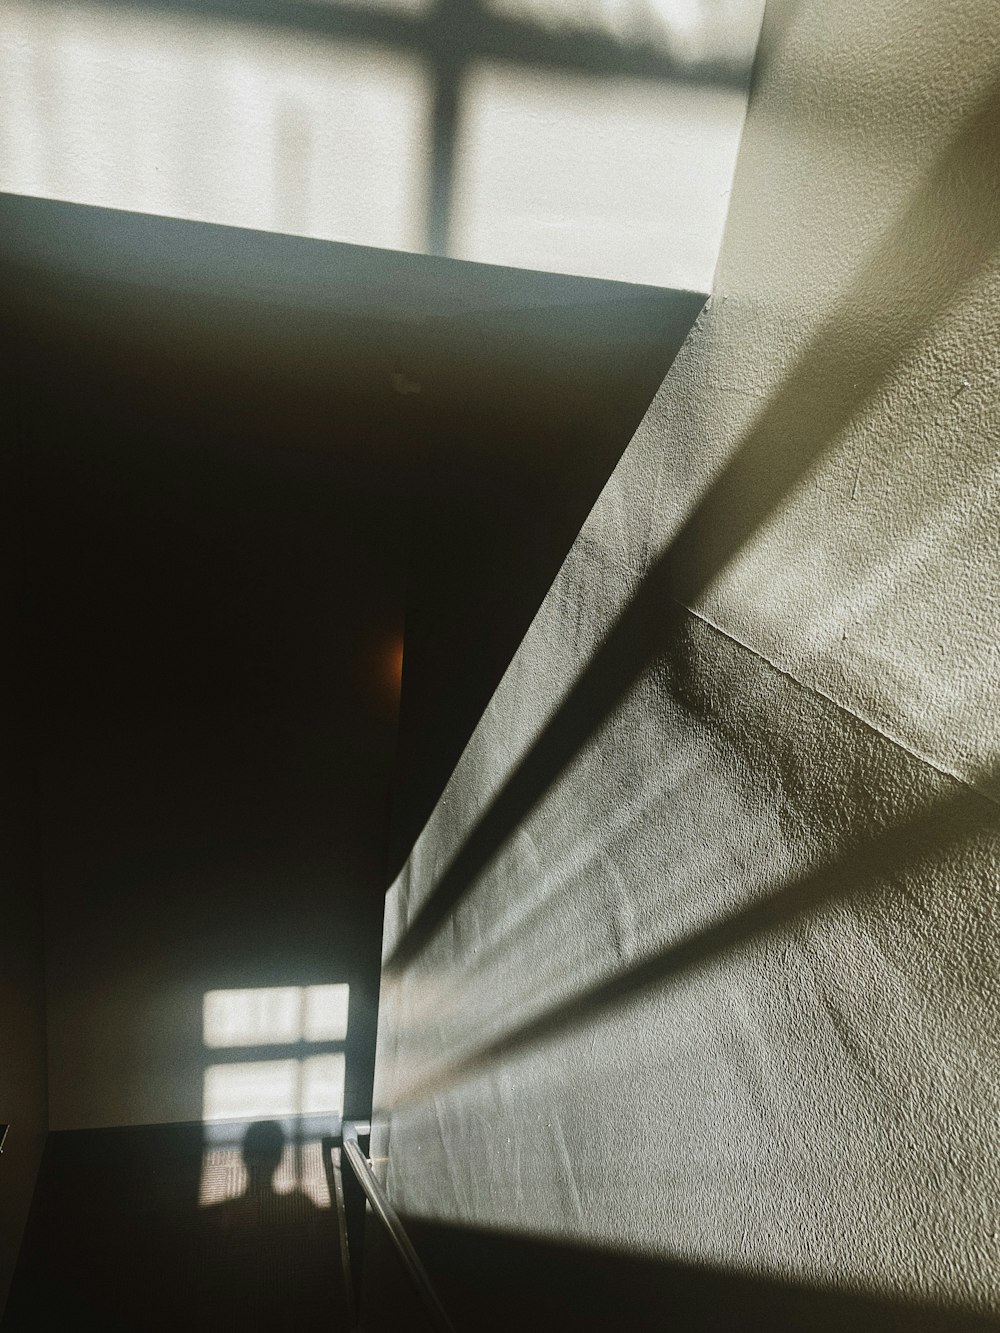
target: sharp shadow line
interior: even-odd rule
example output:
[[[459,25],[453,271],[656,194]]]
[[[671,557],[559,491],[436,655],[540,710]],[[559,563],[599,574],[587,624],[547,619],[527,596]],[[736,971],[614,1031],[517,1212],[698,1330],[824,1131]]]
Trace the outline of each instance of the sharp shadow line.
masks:
[[[431,150],[428,210],[428,248],[433,255],[443,256],[449,255],[452,200],[459,129],[460,101],[465,74],[470,59],[467,33],[471,16],[479,17],[480,12],[477,0],[438,0],[427,31],[428,43],[426,57],[434,75],[434,90],[431,117]]]
[[[447,1067],[440,1075],[422,1081],[394,1096],[390,1107],[379,1108],[378,1113],[388,1113],[454,1086],[500,1062],[510,1060],[537,1043],[601,1018],[624,1001],[634,1000],[661,988],[664,984],[729,951],[754,942],[834,902],[848,902],[872,886],[872,880],[889,879],[902,867],[918,865],[923,859],[959,845],[992,824],[1000,833],[1000,814],[989,799],[966,787],[958,787],[954,793],[900,824],[856,840],[835,862],[822,864],[739,911],[675,942],[631,967],[562,1002]]]
[[[195,17],[227,20],[242,25],[286,28],[391,49],[403,54],[435,55],[443,51],[469,59],[481,59],[552,71],[575,72],[591,76],[701,84],[744,89],[750,77],[752,61],[713,58],[686,61],[656,43],[629,43],[599,32],[554,31],[526,21],[486,13],[478,6],[468,8],[457,22],[453,0],[426,16],[343,5],[273,0],[99,0],[104,7],[141,13],[177,12]],[[55,9],[63,0],[46,0]]]
[[[261,1043],[238,1047],[204,1047],[204,1060],[210,1065],[275,1062],[293,1059],[299,1060],[313,1056],[345,1052],[347,1044],[345,1038],[314,1041],[302,1040],[284,1043]]]
[[[1000,88],[998,84],[953,139],[844,296],[808,344],[774,398],[736,447],[732,458],[657,559],[591,659],[418,910],[383,967],[390,974],[401,971],[426,947],[490,861],[652,662],[669,648],[674,631],[687,613],[682,603],[694,601],[808,472],[846,426],[987,262],[1000,240],[1000,215],[996,203],[996,182],[1000,177]]]
[[[486,13],[477,5],[469,10],[463,24],[469,58],[562,72],[574,72],[590,76],[722,86],[742,91],[748,85],[753,61],[717,59],[683,60],[661,45],[623,41],[596,31],[553,31],[530,22]],[[440,11],[432,21],[439,42],[454,46],[452,31]]]

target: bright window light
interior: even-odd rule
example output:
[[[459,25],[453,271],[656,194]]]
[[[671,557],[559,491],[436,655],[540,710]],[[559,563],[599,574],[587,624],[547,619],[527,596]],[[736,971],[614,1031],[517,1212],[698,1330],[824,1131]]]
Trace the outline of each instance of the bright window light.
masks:
[[[224,1048],[291,1043],[301,1038],[301,987],[251,990],[230,990],[209,992],[204,999],[204,1043],[211,1048]]]
[[[321,985],[229,989],[206,992],[203,1002],[203,1035],[206,1048],[245,1056],[268,1053],[289,1055],[279,1059],[217,1059],[203,1071],[203,1117],[206,1143],[199,1192],[202,1207],[238,1200],[250,1186],[241,1148],[236,1146],[256,1120],[272,1120],[280,1124],[286,1141],[279,1168],[267,1188],[276,1194],[303,1193],[319,1207],[331,1206],[319,1141],[324,1129],[315,1123],[341,1119],[343,1112],[346,1068],[344,1051],[323,1050],[322,1046],[341,1045],[347,1036],[350,988],[345,982]]]
[[[332,1053],[305,1058],[301,1063],[299,1093],[299,1113],[303,1115],[323,1114],[330,1112],[342,1113],[345,1076],[345,1056],[341,1053]]]
[[[416,53],[297,32],[291,23],[261,28],[147,5],[103,5],[83,0],[6,0],[0,7],[0,190],[405,251],[424,247],[427,187],[424,132],[429,103],[428,74]],[[414,0],[380,0],[379,8],[418,17],[423,5]]]
[[[204,1079],[204,1120],[239,1120],[265,1117],[294,1115],[298,1112],[299,1090],[299,1063],[294,1060],[226,1064],[206,1068]]]
[[[459,258],[709,292],[723,227],[744,105],[742,93],[734,89],[638,80],[603,80],[575,74],[546,75],[489,64],[475,65],[466,82],[455,178],[452,253]]]
[[[204,997],[203,1012],[204,1044],[211,1049],[238,1048],[291,1044],[299,1042],[342,1041],[347,1035],[349,1000],[349,984],[334,984],[317,986],[221,990],[208,992]]]
[[[350,9],[385,10],[404,13],[409,16],[425,16],[431,9],[433,0],[325,0],[325,3],[332,3],[334,7]]]
[[[302,1038],[308,1042],[344,1040],[347,1034],[349,1001],[349,986],[344,984],[305,987],[303,991],[303,1019]]]
[[[302,1060],[287,1060],[231,1063],[209,1066],[204,1073],[203,1117],[205,1121],[241,1121],[262,1118],[278,1118],[327,1113],[340,1116],[343,1108],[345,1057],[339,1052],[320,1055]]]

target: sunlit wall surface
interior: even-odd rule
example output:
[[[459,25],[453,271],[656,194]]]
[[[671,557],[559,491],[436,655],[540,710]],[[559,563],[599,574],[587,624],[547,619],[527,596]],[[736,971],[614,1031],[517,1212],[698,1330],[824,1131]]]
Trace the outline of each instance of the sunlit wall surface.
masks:
[[[308,1139],[304,1142],[294,1141],[286,1144],[271,1182],[274,1195],[287,1197],[302,1193],[319,1209],[331,1209],[332,1202],[324,1165],[322,1144],[314,1139]],[[202,1209],[229,1203],[246,1197],[250,1179],[240,1146],[208,1146],[203,1154],[198,1204]]]
[[[489,1331],[524,1325],[497,1272],[535,1274],[534,1328],[734,1328],[992,1333],[1000,1318],[1000,1157],[996,1154],[1000,1071],[1000,598],[1000,208],[1000,26],[993,0],[770,1],[714,293],[589,517],[388,897],[376,1095],[390,1196],[419,1226],[459,1325]]]
[[[352,43],[323,42],[288,27],[258,27],[170,13],[169,5],[145,9],[28,0],[4,6],[0,16],[0,185],[5,191],[412,251],[422,247],[426,184],[421,155],[428,83],[421,63],[401,52]]]
[[[615,275],[634,281],[698,290],[709,289],[728,202],[728,188],[743,108],[743,94],[730,89],[702,88],[643,80],[601,80],[583,74],[516,71],[482,63],[470,71],[455,176],[453,252],[457,257],[594,276]]]
[[[348,0],[326,5],[261,5],[249,23],[234,0],[218,0],[197,14],[171,0],[139,7],[111,1],[13,0],[0,11],[0,190],[401,250],[702,291],[709,289],[719,246],[763,0],[642,0],[571,7],[557,0]]]

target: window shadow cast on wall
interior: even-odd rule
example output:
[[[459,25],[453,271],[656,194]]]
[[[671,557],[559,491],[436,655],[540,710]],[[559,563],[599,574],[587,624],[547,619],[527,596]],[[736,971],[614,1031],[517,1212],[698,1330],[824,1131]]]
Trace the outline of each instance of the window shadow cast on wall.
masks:
[[[507,1064],[532,1047],[592,1024],[628,1004],[660,991],[684,976],[725,955],[794,926],[837,904],[864,903],[867,908],[898,893],[906,871],[928,864],[980,838],[1000,835],[1000,815],[992,801],[965,787],[957,786],[951,796],[916,812],[899,823],[848,836],[841,854],[778,886],[772,886],[741,909],[671,941],[666,947],[584,989],[572,986],[570,996],[488,1044],[445,1064],[439,1073],[412,1085],[391,1087],[389,1110],[397,1111],[412,1103],[427,1101],[468,1080]]]
[[[617,11],[599,7],[569,15],[548,5],[504,6],[481,0],[432,0],[425,4],[304,3],[275,0],[208,0],[97,0],[97,5],[131,20],[166,15],[195,24],[173,57],[188,73],[192,91],[210,70],[191,55],[210,29],[301,35],[311,40],[315,53],[340,51],[357,70],[368,70],[372,88],[358,81],[355,96],[368,96],[376,82],[403,78],[410,118],[422,122],[414,141],[420,148],[424,218],[404,246],[432,254],[470,257],[455,248],[454,215],[457,173],[478,73],[487,70],[529,77],[555,88],[577,78],[591,89],[616,88],[617,114],[631,106],[641,133],[648,133],[636,89],[666,87],[744,92],[750,76],[755,17],[731,6],[723,23],[708,0],[680,5],[664,0],[634,9],[631,23],[611,22]],[[288,198],[281,219],[292,228],[309,214],[298,203],[311,186],[312,154],[321,126],[310,126],[313,115],[324,115],[319,102],[306,114],[296,101],[295,80],[280,61],[261,79],[268,57],[253,43],[243,50],[244,82],[260,96],[281,90],[283,79],[290,79],[288,95],[278,101],[279,169]],[[57,27],[42,23],[33,41],[41,46],[33,80],[45,95],[44,106],[58,107],[63,85],[87,46],[78,35],[67,44],[68,64],[62,67]],[[74,166],[66,163],[56,173],[60,127],[55,111],[37,124],[42,151],[49,139],[50,175],[76,179]],[[221,84],[200,90],[221,123],[235,95],[231,70]],[[73,8],[58,0],[35,0],[24,10],[30,33],[37,17],[54,21]],[[152,101],[141,112],[168,121],[174,108]],[[396,104],[391,100],[380,103],[380,116],[392,118]],[[382,170],[405,169],[390,153]],[[413,126],[399,125],[399,134],[409,140]],[[141,144],[141,117],[131,130]],[[243,144],[242,157],[255,148],[260,145]],[[199,169],[193,157],[186,170]],[[365,240],[353,234],[338,239]]]

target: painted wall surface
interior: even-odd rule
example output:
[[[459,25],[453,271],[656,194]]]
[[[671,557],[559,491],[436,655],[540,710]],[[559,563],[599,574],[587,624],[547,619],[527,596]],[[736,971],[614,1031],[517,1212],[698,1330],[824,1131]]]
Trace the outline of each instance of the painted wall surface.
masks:
[[[376,1091],[382,1125],[374,1150],[461,1327],[660,1327],[673,1315],[687,1328],[959,1329],[1000,1324],[1000,1107],[998,638],[1000,211],[1000,26],[988,0],[833,5],[775,0],[768,7],[715,292],[576,542],[388,900]]]
[[[9,0],[0,14],[0,188],[5,191],[525,268],[707,292],[718,252],[763,0],[645,0],[568,6],[557,0],[333,0],[328,4],[225,0],[191,6],[184,0]]]
[[[5,373],[0,398],[8,431],[0,455],[0,616],[5,641],[0,672],[3,704],[0,719],[0,884],[0,1122],[11,1125],[0,1161],[0,1309],[1,1313],[26,1219],[47,1130],[45,1001],[36,791],[30,746],[31,725],[24,701],[25,677],[23,606],[24,563],[21,478],[22,466],[20,433]],[[5,357],[5,372],[10,372],[10,359]]]

